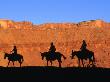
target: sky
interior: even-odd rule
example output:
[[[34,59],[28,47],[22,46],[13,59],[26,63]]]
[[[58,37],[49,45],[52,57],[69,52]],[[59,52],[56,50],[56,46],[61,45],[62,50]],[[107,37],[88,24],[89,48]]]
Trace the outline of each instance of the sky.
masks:
[[[92,20],[101,19],[107,22],[110,22],[110,0],[0,0],[0,18],[3,19],[8,19],[16,21],[30,21],[34,23],[35,24],[50,23],[73,22],[79,22],[83,21]]]

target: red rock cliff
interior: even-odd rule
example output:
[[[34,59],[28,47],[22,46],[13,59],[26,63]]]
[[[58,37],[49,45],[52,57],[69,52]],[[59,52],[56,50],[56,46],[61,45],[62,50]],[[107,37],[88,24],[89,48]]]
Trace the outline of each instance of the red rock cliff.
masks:
[[[85,21],[78,23],[51,23],[38,25],[34,25],[30,22],[16,22],[9,20],[0,20],[0,27],[1,25],[0,34],[0,46],[1,52],[0,59],[1,57],[0,65],[2,66],[6,66],[8,61],[2,58],[4,57],[3,52],[8,52],[9,54],[13,47],[13,45],[17,45],[18,50],[18,54],[19,53],[23,55],[25,60],[23,64],[23,66],[31,66],[35,65],[36,66],[42,66],[46,65],[46,61],[41,59],[40,52],[43,52],[48,51],[48,50],[50,46],[50,42],[52,42],[53,41],[56,47],[57,51],[58,51],[64,54],[67,58],[68,59],[64,60],[62,58],[63,63],[61,64],[64,66],[78,66],[77,59],[76,57],[75,60],[71,60],[70,58],[71,50],[79,50],[81,46],[83,38],[87,43],[87,48],[95,53],[96,63],[97,66],[99,67],[103,67],[110,68],[110,23],[107,23],[101,20],[97,20]],[[58,62],[56,60],[53,64],[54,66],[58,66]],[[18,62],[14,65],[18,66]]]

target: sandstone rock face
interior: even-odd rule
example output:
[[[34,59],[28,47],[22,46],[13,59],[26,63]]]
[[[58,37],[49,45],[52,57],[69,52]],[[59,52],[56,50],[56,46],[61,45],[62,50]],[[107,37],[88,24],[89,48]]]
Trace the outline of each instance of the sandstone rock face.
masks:
[[[10,28],[12,28],[14,26],[14,22],[10,20],[2,19],[0,21],[0,27],[5,29]]]
[[[86,40],[88,49],[94,52],[95,57],[96,61],[96,65],[97,67],[101,67],[110,68],[110,24],[105,22],[101,20],[97,20],[85,21],[78,23],[51,23],[38,25],[34,25],[30,22],[16,22],[9,20],[2,20],[4,21],[0,21],[1,28],[0,31],[0,55],[0,65],[3,66],[7,66],[8,60],[4,59],[4,52],[6,52],[10,53],[13,47],[13,45],[16,45],[18,50],[18,53],[23,55],[24,59],[23,66],[45,66],[46,64],[46,60],[42,60],[41,57],[40,52],[47,52],[50,46],[50,42],[54,42],[55,45],[57,50],[58,51],[65,55],[67,58],[65,61],[62,57],[62,66],[65,67],[78,66],[78,62],[77,58],[76,58],[72,60],[70,57],[71,51],[74,50],[78,51],[80,49],[82,42],[82,40]],[[52,63],[54,66],[58,66],[58,62],[56,61]],[[16,61],[15,65],[18,66],[20,65]],[[10,63],[10,66],[12,66],[12,63]],[[88,62],[88,59],[87,61],[84,62]],[[6,25],[9,24],[11,25]]]
[[[0,27],[3,29],[13,28],[20,29],[29,29],[33,27],[33,24],[32,23],[27,21],[19,22],[15,22],[11,20],[1,19],[0,22]]]

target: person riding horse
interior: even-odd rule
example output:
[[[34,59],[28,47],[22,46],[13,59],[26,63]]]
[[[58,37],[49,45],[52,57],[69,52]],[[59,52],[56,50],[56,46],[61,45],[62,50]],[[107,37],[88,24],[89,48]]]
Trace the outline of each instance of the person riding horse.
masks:
[[[12,52],[11,50],[12,54],[13,55],[17,55],[17,50],[16,46],[14,46]]]
[[[81,48],[80,49],[84,57],[88,56],[87,55],[88,50],[87,47],[86,49],[87,45],[85,40],[81,41],[83,42]]]
[[[82,50],[80,51],[85,51],[87,46],[86,41],[84,39],[82,45],[80,49]]]
[[[51,44],[49,51],[51,59],[52,58],[56,57],[55,56],[55,53],[56,49],[52,41]]]

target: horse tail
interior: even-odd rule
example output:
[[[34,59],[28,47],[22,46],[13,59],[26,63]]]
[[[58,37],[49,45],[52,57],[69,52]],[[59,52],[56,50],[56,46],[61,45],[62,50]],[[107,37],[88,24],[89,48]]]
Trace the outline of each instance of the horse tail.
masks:
[[[62,53],[63,58],[66,59],[66,58]]]

